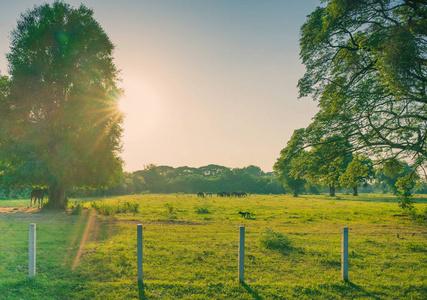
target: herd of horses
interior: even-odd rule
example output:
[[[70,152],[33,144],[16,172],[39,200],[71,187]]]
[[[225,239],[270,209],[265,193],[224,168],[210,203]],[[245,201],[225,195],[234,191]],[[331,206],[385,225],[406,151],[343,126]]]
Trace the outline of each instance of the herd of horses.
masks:
[[[30,207],[34,206],[35,208],[37,202],[39,208],[44,206],[43,205],[44,195],[48,193],[48,189],[33,189],[31,193]],[[217,197],[245,197],[249,195],[245,192],[244,192],[238,191],[240,192],[218,192],[216,193]],[[197,195],[199,197],[212,197],[213,195],[212,193],[208,192],[198,192]]]
[[[34,189],[31,193],[30,207],[34,206],[35,207],[36,206],[36,202],[38,202],[38,208],[43,207],[43,203],[44,197],[45,194],[49,194],[47,189]],[[244,197],[248,195],[246,192],[217,192],[217,197]],[[250,212],[243,212],[239,211],[238,214],[240,214],[242,218],[248,219],[246,218],[251,218],[251,216]],[[202,192],[198,192],[197,195],[199,197],[203,197],[208,196],[212,197],[212,193],[207,192],[207,193]]]
[[[239,191],[240,192],[218,192],[216,193],[217,197],[244,197],[248,196],[248,193]],[[238,214],[243,218],[248,219],[252,219],[252,217],[250,212],[245,212],[239,211]],[[212,197],[213,194],[209,192],[197,192],[197,197]]]
[[[238,191],[240,192],[218,192],[216,193],[217,197],[239,197],[239,198],[248,196],[249,195],[245,192],[244,192]],[[212,197],[213,194],[209,192],[198,192],[197,195],[197,197]]]

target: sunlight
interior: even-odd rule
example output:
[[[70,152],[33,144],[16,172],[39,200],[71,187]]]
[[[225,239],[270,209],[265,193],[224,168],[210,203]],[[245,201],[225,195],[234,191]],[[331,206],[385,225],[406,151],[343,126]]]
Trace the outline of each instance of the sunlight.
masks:
[[[142,138],[147,135],[156,131],[156,130],[168,116],[165,116],[166,110],[164,106],[166,95],[160,93],[159,91],[163,91],[166,89],[157,83],[149,80],[145,80],[127,79],[124,87],[126,90],[126,95],[119,100],[119,107],[124,115],[124,127],[126,135],[134,135]]]
[[[72,240],[69,247],[68,246],[67,252],[65,256],[61,266],[64,268],[66,265],[70,257],[71,252],[77,240],[79,234],[84,223],[88,216],[85,214],[86,215],[81,215],[79,219],[77,228],[76,228],[72,238]]]
[[[95,211],[91,209],[90,213],[89,218],[87,222],[85,230],[83,235],[81,241],[77,254],[72,267],[72,270],[75,270],[79,262],[83,252],[83,249],[87,241],[87,240],[90,230],[93,226],[95,221],[94,220]]]
[[[97,126],[107,121],[107,123],[101,135],[100,134],[94,143],[94,151],[99,144],[108,134],[113,126],[117,124],[123,124],[124,113],[120,108],[118,104],[120,103],[120,96],[122,96],[121,90],[117,90],[114,94],[110,96],[113,99],[97,99],[96,101],[105,105],[105,107],[91,111],[89,115],[100,115],[99,119],[95,121],[94,126]],[[112,106],[111,103],[117,104]]]

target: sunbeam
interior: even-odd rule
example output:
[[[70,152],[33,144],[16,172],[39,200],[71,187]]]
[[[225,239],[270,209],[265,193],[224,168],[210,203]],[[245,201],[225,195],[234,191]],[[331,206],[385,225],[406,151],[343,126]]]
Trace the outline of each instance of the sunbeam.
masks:
[[[87,240],[90,230],[94,224],[95,221],[94,220],[95,211],[92,210],[90,213],[88,221],[87,221],[85,230],[80,243],[79,249],[73,264],[72,269],[73,271],[76,268],[79,262],[83,252],[83,249],[87,241]]]

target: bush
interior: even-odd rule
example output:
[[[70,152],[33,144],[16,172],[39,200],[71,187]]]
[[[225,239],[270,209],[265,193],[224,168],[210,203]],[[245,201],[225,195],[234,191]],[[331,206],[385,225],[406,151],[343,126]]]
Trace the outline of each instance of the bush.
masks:
[[[194,206],[194,212],[195,210],[196,214],[201,215],[205,215],[213,213],[209,210],[209,205],[201,205],[199,206]]]
[[[167,218],[172,219],[177,219],[176,212],[174,204],[170,203],[167,203],[163,205],[166,208],[166,212],[164,214]]]
[[[407,213],[410,213],[413,209],[414,211],[414,206],[412,198],[412,196],[398,195],[398,206]]]
[[[139,209],[139,203],[131,202],[127,201],[122,204],[118,204],[118,208],[117,213],[130,213],[130,212],[135,214],[138,213]]]
[[[68,207],[71,208],[71,214],[74,215],[80,215],[83,210],[84,206],[83,203],[79,202],[73,202],[69,204]]]
[[[196,214],[201,215],[206,215],[211,213],[212,212],[208,209],[210,208],[204,207],[197,207],[195,208]]]
[[[114,204],[102,203],[98,201],[94,201],[96,202],[91,202],[91,207],[97,211],[98,213],[106,215],[114,215],[117,213],[133,213],[135,214],[139,212],[139,203],[136,203],[127,201],[123,203]]]
[[[261,239],[260,241],[262,246],[266,248],[266,249],[284,251],[289,250],[293,247],[291,246],[292,242],[291,241],[288,237],[281,233],[276,232],[272,229],[271,228],[267,228],[265,232],[261,234]]]

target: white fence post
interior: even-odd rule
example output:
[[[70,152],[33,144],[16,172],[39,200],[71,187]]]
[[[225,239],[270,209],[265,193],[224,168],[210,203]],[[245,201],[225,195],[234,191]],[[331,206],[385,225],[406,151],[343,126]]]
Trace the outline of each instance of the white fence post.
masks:
[[[244,226],[240,226],[239,245],[239,252],[238,259],[239,263],[238,268],[238,273],[239,281],[243,283],[244,281],[244,262],[245,242],[245,228]]]
[[[37,224],[33,223],[29,225],[29,278],[33,278],[35,276],[36,268],[36,225]]]
[[[342,280],[347,281],[348,281],[348,227],[343,227],[342,238],[342,261],[341,266]]]
[[[138,280],[139,282],[143,282],[143,230],[142,232],[143,227],[142,224],[138,224],[140,225],[137,225],[137,272]]]

